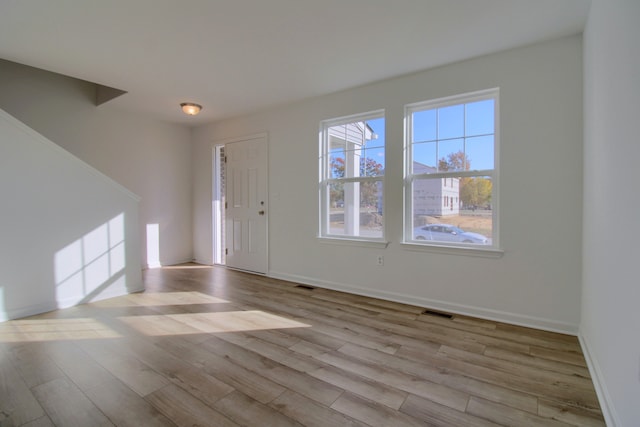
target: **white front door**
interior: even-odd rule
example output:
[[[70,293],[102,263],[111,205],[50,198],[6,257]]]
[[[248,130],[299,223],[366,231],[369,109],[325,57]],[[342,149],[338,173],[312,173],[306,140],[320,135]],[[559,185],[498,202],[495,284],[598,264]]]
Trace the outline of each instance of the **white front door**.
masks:
[[[226,165],[225,169],[226,199],[225,220],[226,230],[226,266],[233,268],[266,274],[268,267],[267,244],[267,141],[265,136],[233,142],[225,145]]]

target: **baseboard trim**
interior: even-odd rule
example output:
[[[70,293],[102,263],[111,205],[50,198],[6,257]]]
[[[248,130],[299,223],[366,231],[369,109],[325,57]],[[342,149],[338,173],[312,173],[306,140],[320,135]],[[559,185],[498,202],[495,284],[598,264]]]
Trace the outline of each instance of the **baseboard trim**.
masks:
[[[42,303],[14,309],[7,310],[0,313],[0,322],[8,321],[14,319],[18,319],[30,316],[47,312],[52,311],[57,309],[56,303]]]
[[[186,259],[167,260],[156,263],[148,263],[144,264],[143,269],[143,270],[148,269],[160,268],[166,266],[172,266],[194,262],[198,263],[191,258],[188,258]]]
[[[204,265],[212,266],[215,264],[213,260],[214,259],[209,259],[203,260],[205,259],[201,259],[195,258],[197,259],[193,259],[192,262],[197,264]]]
[[[581,331],[578,335],[579,342],[586,360],[588,367],[606,424],[609,427],[613,427],[622,426],[617,415],[611,398],[604,381],[604,377],[597,361],[590,350],[589,342]]]
[[[266,276],[278,279],[364,296],[382,299],[462,315],[527,327],[577,336],[578,330],[578,325],[514,313],[454,303],[392,292],[368,289],[346,284],[316,279],[311,277],[296,275],[274,271],[270,271]]]

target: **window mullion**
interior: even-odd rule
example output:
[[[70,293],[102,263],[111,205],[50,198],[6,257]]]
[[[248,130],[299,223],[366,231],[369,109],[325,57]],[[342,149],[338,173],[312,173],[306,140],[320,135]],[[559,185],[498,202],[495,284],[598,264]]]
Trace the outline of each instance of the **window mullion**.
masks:
[[[341,178],[331,178],[326,180],[325,182],[330,184],[333,183],[340,183],[363,182],[370,182],[383,181],[385,176],[381,175],[379,176],[373,176],[367,177],[365,176],[361,177]]]
[[[473,170],[471,171],[459,171],[445,172],[435,173],[417,174],[413,174],[407,175],[414,179],[433,179],[448,178],[471,177],[477,177],[488,176],[493,177],[495,170]]]

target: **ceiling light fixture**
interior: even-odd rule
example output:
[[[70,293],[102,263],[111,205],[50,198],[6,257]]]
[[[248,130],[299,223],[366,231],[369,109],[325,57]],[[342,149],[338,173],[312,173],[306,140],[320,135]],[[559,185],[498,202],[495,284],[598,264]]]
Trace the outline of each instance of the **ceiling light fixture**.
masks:
[[[182,109],[182,110],[185,114],[194,116],[198,114],[201,111],[202,107],[201,105],[193,103],[181,103],[180,105]]]

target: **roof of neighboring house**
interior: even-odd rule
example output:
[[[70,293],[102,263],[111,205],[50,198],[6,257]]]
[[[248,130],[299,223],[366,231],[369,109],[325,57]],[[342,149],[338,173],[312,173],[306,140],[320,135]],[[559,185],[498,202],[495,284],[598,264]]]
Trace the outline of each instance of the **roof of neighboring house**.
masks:
[[[419,162],[415,161],[413,161],[413,172],[418,174],[423,173],[432,173],[437,172],[437,168],[431,166],[425,165]]]

